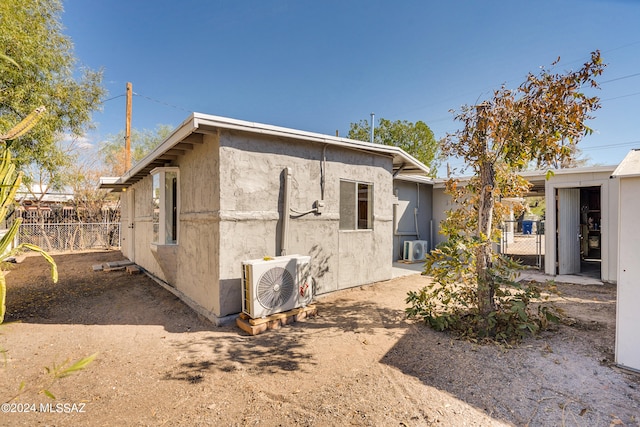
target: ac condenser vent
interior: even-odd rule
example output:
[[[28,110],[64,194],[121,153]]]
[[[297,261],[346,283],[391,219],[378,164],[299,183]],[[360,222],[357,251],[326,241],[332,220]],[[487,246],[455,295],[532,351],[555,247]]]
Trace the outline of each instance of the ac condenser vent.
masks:
[[[404,244],[403,259],[410,262],[423,261],[428,253],[428,242],[421,240],[416,240],[414,241],[405,241]]]
[[[294,291],[294,279],[290,272],[284,268],[277,266],[265,271],[261,276],[257,284],[256,297],[259,303],[266,309],[271,310],[284,306],[291,297]]]
[[[263,259],[242,261],[242,311],[253,318],[265,317],[272,314],[290,310],[308,304],[312,297],[312,291],[310,287],[309,266],[310,256],[294,255]]]

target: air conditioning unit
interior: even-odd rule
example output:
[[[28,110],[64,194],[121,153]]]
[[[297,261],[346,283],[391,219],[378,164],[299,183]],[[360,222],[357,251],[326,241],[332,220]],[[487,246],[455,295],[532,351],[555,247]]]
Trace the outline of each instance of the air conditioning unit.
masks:
[[[417,240],[413,241],[405,241],[404,244],[403,259],[410,262],[419,261],[425,260],[428,250],[428,242],[421,240]]]
[[[250,260],[242,262],[242,288],[243,294],[242,311],[252,318],[264,317],[276,313],[290,310],[307,304],[311,301],[312,293],[309,269],[310,256],[292,255],[264,259]]]

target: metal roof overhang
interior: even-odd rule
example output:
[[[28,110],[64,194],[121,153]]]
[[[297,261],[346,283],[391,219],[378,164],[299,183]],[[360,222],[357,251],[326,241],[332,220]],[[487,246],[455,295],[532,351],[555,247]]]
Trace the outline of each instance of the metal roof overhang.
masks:
[[[294,140],[301,140],[373,153],[392,157],[394,177],[400,173],[407,175],[415,174],[424,175],[430,172],[428,167],[398,147],[376,144],[292,129],[198,113],[193,113],[164,141],[136,165],[119,178],[101,178],[100,188],[121,191],[141,180],[151,172],[154,168],[168,165],[180,155],[193,148],[197,144],[203,144],[203,134],[216,133],[222,129],[272,136]]]
[[[633,149],[628,153],[612,174],[611,178],[629,178],[636,177],[640,176],[640,149]]]

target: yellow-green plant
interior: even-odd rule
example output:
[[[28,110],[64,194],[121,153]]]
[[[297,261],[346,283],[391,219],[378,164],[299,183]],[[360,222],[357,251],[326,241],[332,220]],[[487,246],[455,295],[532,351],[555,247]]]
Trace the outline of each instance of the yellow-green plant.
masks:
[[[8,132],[0,136],[0,221],[4,221],[10,206],[15,202],[15,195],[22,181],[22,172],[16,173],[16,168],[12,161],[11,153],[6,144],[6,140],[11,140],[25,134],[34,126],[45,111],[45,107],[39,107]],[[53,258],[37,246],[29,244],[21,244],[14,248],[10,247],[18,232],[22,219],[18,217],[0,240],[0,262],[26,249],[40,253],[51,265],[52,278],[55,283],[58,278],[57,267]],[[4,321],[6,309],[6,282],[4,274],[0,271],[0,324]]]

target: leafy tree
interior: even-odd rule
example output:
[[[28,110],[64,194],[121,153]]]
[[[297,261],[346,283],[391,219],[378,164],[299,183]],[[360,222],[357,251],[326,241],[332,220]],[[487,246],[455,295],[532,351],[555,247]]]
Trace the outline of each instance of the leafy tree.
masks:
[[[420,121],[414,123],[398,120],[394,122],[381,118],[378,125],[374,130],[374,142],[380,144],[396,146],[404,150],[429,167],[432,172],[432,176],[435,176],[439,165],[439,144],[430,128],[424,122]],[[370,141],[370,123],[364,119],[359,122],[350,124],[350,128],[348,134],[348,138],[364,141]]]
[[[16,167],[9,148],[11,142],[29,133],[44,116],[47,107],[39,106],[6,132],[0,134],[0,222],[5,222],[9,206],[13,204],[23,176],[22,172],[16,173]],[[0,262],[1,262],[25,249],[31,250],[40,253],[51,265],[52,280],[57,283],[58,277],[57,266],[53,258],[39,247],[31,244],[21,244],[17,247],[11,249],[11,245],[18,232],[22,219],[16,219],[0,239]],[[97,353],[70,364],[67,360],[61,365],[54,365],[46,370],[51,376],[45,385],[51,385],[57,380],[83,369],[94,360]],[[0,324],[3,323],[6,311],[6,281],[5,274],[0,270]],[[0,66],[8,64],[19,69],[22,67],[9,55],[0,52]],[[17,393],[4,402],[5,404],[15,399],[27,390],[23,382]],[[5,129],[11,121],[5,121],[4,114],[0,109],[0,126]],[[43,386],[40,391],[50,398],[55,399],[54,395]],[[0,13],[0,18],[6,18],[6,14]],[[3,2],[0,7],[7,6]],[[1,8],[0,12],[4,12]]]
[[[147,130],[139,131],[132,128],[131,135],[131,160],[133,166],[137,163],[149,153],[160,143],[172,133],[173,129],[170,125],[157,125],[156,130]],[[112,176],[122,176],[125,172],[125,137],[124,130],[116,135],[108,137],[106,141],[102,142],[100,148],[100,155],[107,169],[108,174]]]
[[[409,315],[423,318],[440,329],[455,329],[481,336],[498,336],[505,339],[519,338],[524,331],[534,331],[554,315],[542,307],[537,316],[529,310],[529,303],[540,294],[536,289],[522,288],[514,281],[516,264],[492,252],[492,243],[498,240],[499,234],[494,218],[504,213],[498,198],[521,196],[528,188],[528,183],[516,174],[532,161],[544,166],[561,164],[571,158],[576,143],[592,131],[585,123],[600,106],[598,96],[588,96],[583,89],[598,88],[596,80],[605,67],[597,50],[580,70],[554,74],[543,68],[538,75],[529,74],[525,82],[513,91],[504,87],[495,91],[492,98],[476,106],[464,106],[455,118],[464,124],[463,128],[446,139],[442,152],[464,159],[476,173],[465,186],[451,179],[446,187],[459,207],[449,212],[442,229],[449,237],[448,242],[432,252],[426,262],[426,272],[434,276],[435,284],[419,293],[411,292],[407,300],[413,305],[408,310]]]
[[[91,113],[97,109],[105,92],[101,84],[102,72],[83,69],[79,78],[74,77],[76,61],[72,49],[72,42],[62,31],[61,19],[62,5],[60,0],[3,0],[0,4],[0,59],[0,113],[0,129],[8,129],[40,105],[47,105],[47,110],[35,128],[11,146],[17,167],[22,170],[24,165],[34,162],[52,174],[68,166],[68,160],[56,144],[61,134],[68,132],[78,136],[83,135],[90,126]]]

